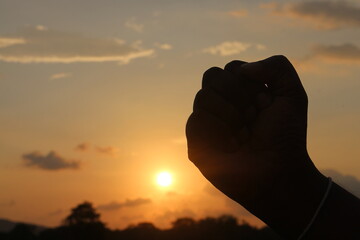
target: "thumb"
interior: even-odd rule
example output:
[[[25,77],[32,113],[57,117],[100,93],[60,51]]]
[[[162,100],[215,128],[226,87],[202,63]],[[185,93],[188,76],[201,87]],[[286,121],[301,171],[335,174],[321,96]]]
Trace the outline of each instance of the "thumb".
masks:
[[[268,58],[257,62],[248,63],[242,64],[239,71],[250,79],[266,84],[271,93],[274,97],[278,96],[306,98],[306,93],[302,85],[298,75],[296,71],[290,62],[286,57],[279,55]]]

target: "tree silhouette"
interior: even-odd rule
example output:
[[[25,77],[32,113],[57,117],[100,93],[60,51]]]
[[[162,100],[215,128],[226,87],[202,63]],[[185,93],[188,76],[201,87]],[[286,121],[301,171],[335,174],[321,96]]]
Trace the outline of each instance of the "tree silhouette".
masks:
[[[39,237],[39,239],[54,240],[64,240],[62,239],[71,240],[100,240],[105,239],[105,236],[108,231],[104,224],[100,219],[100,214],[96,212],[95,208],[93,207],[92,203],[85,201],[72,209],[70,214],[63,221],[61,226],[57,228],[53,229],[45,230]]]
[[[63,225],[68,226],[80,225],[87,224],[101,223],[100,218],[100,214],[96,212],[95,208],[92,205],[92,203],[85,201],[77,206],[71,210],[71,214],[63,220]]]
[[[152,222],[141,222],[135,225],[131,225],[122,230],[113,230],[106,228],[104,223],[100,219],[100,215],[90,202],[83,202],[72,209],[69,215],[63,221],[63,225],[56,228],[50,228],[43,231],[37,236],[32,234],[29,228],[24,226],[20,226],[15,230],[6,235],[4,239],[19,240],[76,240],[185,240],[233,240],[237,239],[246,240],[279,240],[280,238],[270,229],[266,227],[259,229],[243,221],[239,225],[236,217],[229,215],[224,215],[217,217],[208,217],[196,220],[188,217],[179,218],[172,223],[172,227],[168,229],[158,229]]]
[[[180,218],[173,222],[172,223],[173,229],[186,229],[194,227],[196,225],[196,221],[194,219],[186,217],[182,218]]]
[[[7,239],[10,240],[35,240],[36,238],[35,234],[34,233],[34,227],[27,224],[19,223],[14,228],[9,234]]]

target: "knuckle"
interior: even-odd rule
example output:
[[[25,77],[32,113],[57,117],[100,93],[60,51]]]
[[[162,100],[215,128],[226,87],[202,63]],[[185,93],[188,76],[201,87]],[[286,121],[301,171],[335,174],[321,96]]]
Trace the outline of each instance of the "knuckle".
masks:
[[[189,117],[186,123],[186,134],[188,141],[191,136],[192,130],[193,132],[193,127],[197,120],[196,114],[193,111]]]
[[[270,59],[280,64],[287,64],[291,62],[283,55],[275,55],[271,57],[270,58]]]
[[[225,65],[224,69],[231,72],[236,70],[237,69],[241,67],[241,65],[245,64],[247,62],[245,62],[238,60],[234,60],[230,62]]]
[[[210,68],[204,72],[202,80],[202,88],[205,88],[212,85],[212,83],[216,77],[218,77],[224,70],[218,67],[212,67]]]
[[[308,104],[309,100],[307,95],[305,91],[304,90],[303,97],[303,101],[304,105],[308,106]]]
[[[223,71],[224,70],[218,67],[212,67],[210,68],[204,72],[203,76],[204,78],[218,74],[218,73]]]
[[[268,60],[272,62],[273,62],[273,64],[279,68],[284,69],[286,71],[287,71],[293,70],[293,67],[291,63],[288,58],[283,55],[277,55],[270,57]]]
[[[204,90],[202,89],[200,90],[196,93],[193,106],[194,110],[199,107],[202,103],[205,96],[206,95]]]

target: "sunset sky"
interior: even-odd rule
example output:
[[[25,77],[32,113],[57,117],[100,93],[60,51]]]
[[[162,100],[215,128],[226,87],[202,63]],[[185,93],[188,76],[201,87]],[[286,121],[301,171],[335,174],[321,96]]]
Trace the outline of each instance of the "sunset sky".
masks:
[[[308,144],[309,153],[317,167],[360,197],[360,1],[337,1],[183,0],[101,0],[0,0],[0,218],[29,222],[49,226],[57,226],[73,207],[86,200],[94,204],[110,228],[121,228],[143,221],[150,221],[159,227],[167,227],[178,217],[192,217],[217,216],[224,213],[231,214],[260,226],[261,222],[212,187],[187,158],[185,124],[191,111],[194,96],[201,86],[202,72],[213,66],[223,66],[231,60],[255,61],[276,54],[286,55],[296,67],[309,96],[309,121]],[[156,181],[157,174],[163,171],[171,173],[173,182],[168,186],[160,186]]]

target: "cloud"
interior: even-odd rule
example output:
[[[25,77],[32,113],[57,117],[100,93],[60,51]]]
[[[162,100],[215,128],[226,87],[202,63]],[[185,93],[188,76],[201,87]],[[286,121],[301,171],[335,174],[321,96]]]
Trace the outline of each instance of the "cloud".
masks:
[[[300,58],[293,62],[299,70],[305,72],[309,72],[321,74],[330,74],[332,75],[340,73],[339,70],[333,71],[330,69],[322,67],[322,63],[327,64],[343,64],[356,65],[360,64],[360,47],[357,46],[351,43],[346,43],[338,45],[328,45],[320,44],[316,45],[311,49],[310,53],[302,58]]]
[[[239,9],[241,10],[232,11],[228,12],[229,15],[233,17],[240,18],[248,16],[248,11],[245,9]]]
[[[98,146],[94,149],[99,153],[107,155],[114,156],[119,152],[119,148],[111,146],[102,147]]]
[[[134,59],[152,56],[154,53],[154,49],[143,49],[140,45],[125,44],[123,40],[89,37],[76,33],[63,32],[52,30],[48,30],[45,28],[40,30],[39,27],[26,27],[19,32],[10,36],[0,36],[0,42],[4,47],[0,47],[0,61],[22,63],[66,63],[89,62],[118,62],[125,65]]]
[[[225,41],[215,46],[209,47],[203,50],[204,53],[208,53],[212,55],[227,56],[235,55],[241,53],[245,51],[251,47],[255,47],[258,50],[262,50],[266,48],[264,45],[260,44],[245,43],[237,41]]]
[[[1,201],[0,203],[0,207],[12,207],[16,205],[16,204],[15,200],[8,200],[4,201]]]
[[[118,202],[114,201],[107,204],[100,205],[96,208],[99,210],[110,211],[117,210],[124,207],[137,207],[143,205],[148,204],[152,202],[151,199],[145,198],[138,198],[136,199],[130,200],[128,199],[123,202]]]
[[[155,46],[163,50],[170,50],[174,47],[172,45],[165,43],[159,44],[161,43],[155,43]]]
[[[91,145],[89,143],[85,142],[78,144],[75,148],[76,151],[79,151],[84,152],[88,150],[89,150]]]
[[[57,73],[50,76],[50,79],[53,80],[58,79],[67,78],[73,75],[71,73],[67,73],[61,72],[63,73]]]
[[[349,43],[344,43],[346,44],[338,45],[318,45],[313,48],[311,57],[313,58],[316,57],[331,61],[341,62],[356,63],[360,63],[360,48],[357,46],[353,44]]]
[[[112,156],[116,156],[116,155],[120,150],[119,148],[112,146],[96,146],[92,147],[90,143],[85,142],[78,144],[75,148],[74,147],[75,151],[86,152],[91,150],[101,154]]]
[[[53,170],[68,169],[77,169],[80,167],[80,163],[77,161],[64,159],[64,158],[54,151],[50,151],[47,155],[44,155],[36,151],[30,153],[22,155],[23,160],[26,166],[30,167],[34,167],[46,170],[50,170],[55,171]]]
[[[258,50],[264,50],[268,48],[264,45],[262,44],[255,44],[255,48]]]
[[[272,9],[272,13],[279,15],[297,19],[310,23],[314,27],[322,29],[335,29],[349,27],[360,27],[360,7],[354,4],[347,1],[316,1],[303,1],[295,3],[282,4],[278,3],[263,4],[262,6]]]
[[[326,169],[321,171],[324,175],[332,177],[333,180],[338,184],[346,189],[359,198],[360,198],[360,180],[355,177],[354,176],[341,174],[341,173],[333,169]]]
[[[358,67],[360,64],[360,47],[354,44],[350,43],[346,43],[342,44],[334,45],[318,44],[313,46],[308,54],[300,58],[294,59],[293,63],[299,72],[315,74],[325,76],[349,77],[350,72],[347,70],[346,66]],[[328,68],[330,64],[332,67]]]
[[[8,37],[0,37],[0,48],[3,48],[11,46],[20,44],[24,44],[26,43],[25,39],[21,38],[16,38],[12,37],[14,38]]]
[[[139,33],[143,32],[144,26],[145,25],[136,22],[135,18],[132,18],[128,20],[125,23],[125,27],[126,27],[134,31]]]
[[[35,28],[40,31],[44,31],[48,30],[48,28],[42,25],[37,25]]]

